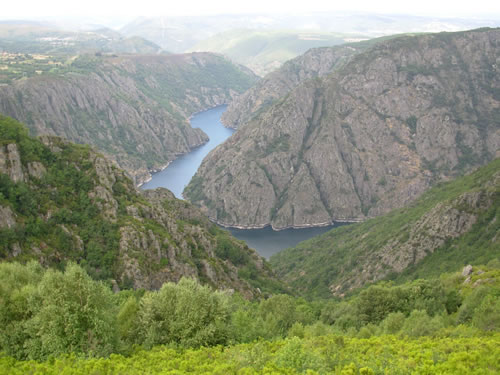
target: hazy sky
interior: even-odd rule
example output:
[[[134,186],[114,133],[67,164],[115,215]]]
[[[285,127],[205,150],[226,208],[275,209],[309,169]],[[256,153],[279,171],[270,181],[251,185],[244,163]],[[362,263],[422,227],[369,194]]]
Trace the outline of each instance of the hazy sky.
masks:
[[[475,0],[471,1],[457,0],[418,0],[409,2],[404,0],[348,0],[344,1],[326,0],[305,0],[299,1],[287,0],[152,0],[15,0],[3,2],[0,13],[0,19],[39,18],[53,16],[83,16],[88,17],[113,16],[133,18],[139,16],[199,15],[233,13],[264,13],[293,12],[298,13],[320,11],[329,11],[348,10],[385,13],[400,13],[418,15],[452,16],[493,15],[500,15],[500,0]]]

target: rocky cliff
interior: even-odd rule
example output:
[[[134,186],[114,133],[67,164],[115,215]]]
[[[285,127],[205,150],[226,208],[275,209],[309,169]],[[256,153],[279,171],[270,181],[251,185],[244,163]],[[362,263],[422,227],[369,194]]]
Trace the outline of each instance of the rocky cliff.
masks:
[[[353,56],[341,67],[329,75],[303,82],[244,125],[223,144],[209,154],[186,189],[185,196],[202,207],[211,219],[228,226],[259,227],[271,224],[275,229],[329,224],[333,221],[358,221],[385,213],[394,208],[407,205],[437,181],[449,179],[498,156],[500,147],[500,104],[499,55],[500,29],[485,29],[466,32],[405,36],[381,42]]]
[[[200,130],[191,128],[187,119],[192,113],[228,102],[237,94],[250,87],[256,78],[248,70],[233,64],[219,56],[207,52],[181,55],[158,56],[81,56],[65,69],[60,68],[56,74],[48,74],[15,81],[9,85],[0,86],[0,112],[26,123],[34,134],[46,134],[64,137],[74,142],[94,145],[115,161],[140,183],[150,176],[150,171],[159,169],[177,156],[205,142],[208,137]]]
[[[343,296],[353,290],[385,278],[395,279],[400,278],[407,279],[437,277],[442,273],[460,270],[466,263],[485,263],[500,256],[500,159],[497,159],[472,174],[432,188],[409,206],[363,223],[344,226],[302,243],[295,248],[286,250],[272,257],[271,262],[279,276],[297,290],[309,295],[328,296]]]
[[[138,191],[123,170],[88,146],[75,145],[56,137],[43,136],[41,140],[29,137],[25,128],[12,119],[0,116],[0,259],[23,261],[36,259],[45,266],[62,267],[69,259],[78,262],[95,278],[107,280],[120,288],[127,287],[157,289],[166,281],[177,281],[184,275],[221,289],[233,289],[249,297],[279,289],[280,285],[273,277],[268,265],[256,252],[209,222],[200,211],[188,203],[177,199],[166,188],[143,192]]]
[[[376,39],[360,43],[351,43],[340,46],[317,48],[311,49],[302,55],[288,61],[279,69],[267,75],[261,79],[251,88],[231,102],[221,119],[224,125],[231,128],[238,128],[269,108],[274,103],[286,95],[301,83],[307,80],[328,75],[345,64],[354,55],[366,49],[381,39]]]

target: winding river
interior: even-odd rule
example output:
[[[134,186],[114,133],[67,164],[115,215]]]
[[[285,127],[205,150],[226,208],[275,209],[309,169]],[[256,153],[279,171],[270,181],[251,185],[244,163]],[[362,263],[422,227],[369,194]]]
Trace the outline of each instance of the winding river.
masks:
[[[153,189],[159,187],[165,187],[172,191],[177,198],[182,199],[182,191],[189,182],[197,170],[205,156],[215,147],[226,140],[234,131],[223,126],[220,121],[221,114],[226,110],[227,106],[223,105],[196,114],[191,117],[190,121],[192,128],[199,128],[205,132],[209,137],[209,141],[201,146],[194,149],[190,152],[179,157],[169,164],[167,168],[153,175],[151,180],[141,186],[144,189]]]
[[[151,180],[143,185],[141,189],[152,189],[158,187],[165,187],[172,191],[176,197],[182,199],[182,192],[197,170],[203,159],[210,151],[229,137],[234,131],[223,126],[220,121],[221,114],[226,110],[227,106],[219,106],[193,115],[190,121],[193,128],[200,128],[210,137],[209,142],[178,158],[171,163],[164,170],[153,175]],[[239,229],[229,229],[235,237],[246,242],[248,246],[257,250],[260,255],[268,259],[273,254],[283,249],[294,246],[302,241],[323,233],[333,228],[333,226],[324,227],[297,229],[288,229],[274,232],[271,228],[245,230]]]

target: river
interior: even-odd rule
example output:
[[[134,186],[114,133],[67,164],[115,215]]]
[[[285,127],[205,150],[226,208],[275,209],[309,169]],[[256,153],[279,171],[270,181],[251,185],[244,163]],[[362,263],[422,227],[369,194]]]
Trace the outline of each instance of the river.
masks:
[[[153,175],[151,180],[143,185],[141,189],[153,189],[157,187],[165,187],[172,191],[178,199],[182,199],[182,192],[193,176],[204,158],[210,151],[229,137],[234,131],[223,126],[219,120],[227,106],[219,106],[193,115],[190,121],[193,128],[200,128],[210,137],[209,142],[178,158],[171,163],[164,170]],[[283,249],[294,246],[298,243],[332,229],[334,226],[298,229],[290,229],[279,231],[274,231],[270,228],[245,230],[239,229],[228,229],[235,237],[246,242],[248,246],[257,250],[260,255],[268,259],[273,254]]]
[[[172,191],[177,198],[183,199],[182,192],[193,176],[200,165],[203,159],[210,151],[229,137],[234,131],[223,126],[220,122],[221,115],[226,110],[227,106],[223,105],[193,115],[190,121],[192,128],[201,128],[209,137],[209,141],[201,146],[194,149],[190,152],[179,157],[169,164],[164,170],[154,174],[151,180],[140,187],[144,189],[153,189],[157,187],[165,187]]]

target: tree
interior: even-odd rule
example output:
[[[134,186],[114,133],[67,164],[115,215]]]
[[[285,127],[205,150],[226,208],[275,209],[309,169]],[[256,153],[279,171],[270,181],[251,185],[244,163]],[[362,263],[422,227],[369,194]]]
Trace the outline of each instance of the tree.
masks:
[[[37,287],[43,275],[43,269],[37,262],[33,261],[26,265],[22,265],[18,263],[4,263],[0,264],[0,350],[18,359],[25,359],[24,343],[29,337],[29,332],[26,328],[27,321],[36,313]]]
[[[228,336],[229,318],[228,296],[220,292],[213,292],[209,287],[198,284],[195,280],[184,278],[177,284],[166,282],[159,291],[147,292],[141,300],[138,315],[138,340],[146,347],[150,348],[155,345],[174,343],[187,347],[207,346],[227,343]]]
[[[30,333],[30,337],[25,344],[28,357],[34,359],[44,359],[48,357],[70,352],[87,356],[106,356],[114,352],[117,346],[116,312],[113,303],[113,295],[110,289],[102,283],[93,281],[82,268],[75,264],[70,263],[64,273],[53,270],[46,271],[37,289],[38,301],[37,311],[27,323],[27,328]]]

